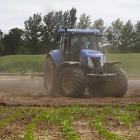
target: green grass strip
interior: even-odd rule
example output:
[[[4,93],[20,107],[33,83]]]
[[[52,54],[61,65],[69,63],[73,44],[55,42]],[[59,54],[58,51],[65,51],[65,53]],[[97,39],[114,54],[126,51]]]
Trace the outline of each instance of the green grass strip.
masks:
[[[67,112],[65,115],[64,111],[65,112],[69,111],[66,109],[62,109],[62,112],[57,111],[59,112],[50,111],[52,112],[44,111],[39,115],[36,116],[33,122],[29,125],[28,124],[27,130],[24,136],[24,139],[27,140],[34,140],[34,138],[33,134],[34,130],[36,127],[38,122],[41,121],[55,124],[59,124],[63,126],[61,126],[61,130],[63,133],[64,137],[68,140],[81,140],[77,138],[79,137],[78,136],[76,132],[75,133],[71,127],[71,118],[67,116]],[[64,115],[63,113],[64,116],[61,115],[63,111]]]
[[[96,129],[99,133],[100,134],[104,136],[105,138],[113,140],[127,140],[127,139],[119,137],[118,139],[117,135],[112,133],[103,127],[102,123],[103,121],[100,116],[96,116],[94,121],[93,122]]]
[[[0,130],[1,130],[5,127],[7,123],[13,121],[22,115],[22,113],[21,113],[16,110],[17,111],[14,111],[12,115],[9,116],[9,118],[5,119],[0,122]]]
[[[23,70],[25,73],[29,73],[33,72],[38,73],[43,73],[44,69],[45,62],[46,56],[47,55],[10,55],[6,56],[0,57],[0,72],[3,73],[21,73]],[[129,54],[106,54],[105,56],[108,62],[109,61],[117,61],[123,63],[120,65],[121,64],[115,65],[120,68],[121,68],[128,74],[140,74],[140,65],[138,65],[139,63],[140,57],[140,53],[131,54],[133,53]]]
[[[33,122],[29,125],[28,124],[27,130],[24,136],[24,139],[27,140],[34,140],[34,136],[33,135],[34,129],[35,129],[37,124],[39,121],[41,117],[41,115],[45,112],[40,113],[42,114],[36,116]]]
[[[71,127],[71,123],[70,120],[64,120],[62,124],[61,129],[65,138],[71,140],[82,140],[78,138],[78,135],[76,131],[75,133]]]

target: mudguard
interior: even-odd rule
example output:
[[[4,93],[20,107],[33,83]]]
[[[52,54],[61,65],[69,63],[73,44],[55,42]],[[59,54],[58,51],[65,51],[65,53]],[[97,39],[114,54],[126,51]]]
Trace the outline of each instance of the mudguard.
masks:
[[[67,67],[73,67],[71,66],[76,67],[80,67],[81,63],[77,62],[71,62],[67,61],[65,62],[64,62],[59,66],[57,70],[58,72],[58,73],[63,69]]]
[[[54,62],[57,67],[63,62],[63,58],[61,53],[60,50],[54,50],[50,51],[50,52],[46,57],[46,58],[50,56],[53,58]]]
[[[107,70],[111,68],[113,65],[118,64],[123,64],[120,62],[107,62],[105,63],[104,64],[103,69]]]

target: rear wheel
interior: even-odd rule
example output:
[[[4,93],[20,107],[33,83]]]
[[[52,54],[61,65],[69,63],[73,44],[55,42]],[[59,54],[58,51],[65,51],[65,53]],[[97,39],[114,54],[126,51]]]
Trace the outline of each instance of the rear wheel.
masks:
[[[46,60],[44,74],[44,84],[47,96],[52,96],[56,95],[57,91],[58,93],[57,82],[58,75],[57,72],[57,68],[55,64],[54,63],[53,59],[50,57],[49,56]]]
[[[62,95],[66,97],[73,97],[78,98],[83,96],[85,91],[86,86],[85,83],[85,78],[83,74],[79,69],[75,68],[72,68],[68,67],[66,68],[65,68],[61,71],[59,75],[58,82],[59,89]]]
[[[100,97],[108,96],[115,97],[123,97],[126,93],[128,85],[128,81],[126,76],[124,72],[120,69],[113,66],[112,68],[108,70],[108,73],[112,73],[116,74],[116,76],[117,82],[111,82],[107,84],[103,87],[98,86],[96,87],[88,87],[88,91],[91,96]]]

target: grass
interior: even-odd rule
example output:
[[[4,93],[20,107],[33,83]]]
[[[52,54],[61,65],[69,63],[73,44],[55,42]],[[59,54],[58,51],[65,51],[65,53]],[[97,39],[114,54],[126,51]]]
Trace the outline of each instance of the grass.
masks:
[[[8,56],[0,57],[0,72],[7,73],[19,73],[23,72],[23,71],[27,73],[30,72],[28,73],[34,72],[39,73],[43,73],[45,60],[46,55],[11,55],[13,56]]]
[[[139,62],[140,58],[140,54],[138,53],[134,53],[136,54],[107,54],[106,57],[108,61],[117,61],[122,63],[123,64],[118,64],[118,67],[122,68],[127,74],[140,74],[140,64]]]
[[[90,106],[82,107],[79,105],[68,107],[62,107],[60,106],[55,108],[51,107],[46,108],[44,107],[4,107],[0,106],[0,126],[1,130],[0,135],[0,139],[16,139],[21,140],[23,139],[28,140],[32,140],[37,139],[35,140],[50,139],[62,139],[71,140],[94,139],[101,140],[99,139],[116,140],[123,140],[136,139],[140,137],[140,128],[139,130],[140,123],[140,119],[139,121],[140,116],[139,111],[140,113],[140,104],[131,104],[123,107],[122,108],[118,107],[116,108],[111,106],[107,106],[100,108]],[[86,134],[82,129],[89,130]],[[7,120],[5,125],[2,124]],[[73,123],[77,121],[79,123]],[[84,122],[84,125],[81,124]],[[120,131],[120,133],[117,132]]]
[[[46,55],[16,55],[12,56],[8,56],[0,57],[0,73],[20,73],[24,71],[24,72],[28,73],[34,72],[39,73],[43,73],[44,69],[45,59]],[[106,54],[106,57],[108,61],[118,61],[122,63],[123,64],[118,64],[117,66],[121,68],[128,74],[140,74],[140,66],[139,62],[140,58],[140,54]]]

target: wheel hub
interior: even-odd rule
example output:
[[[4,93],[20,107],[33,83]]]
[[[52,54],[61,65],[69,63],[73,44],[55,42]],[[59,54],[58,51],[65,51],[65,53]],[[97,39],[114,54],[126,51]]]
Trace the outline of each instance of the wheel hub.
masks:
[[[66,74],[63,78],[62,80],[62,84],[63,90],[67,93],[69,93],[73,90],[74,86],[73,78],[70,74]]]

